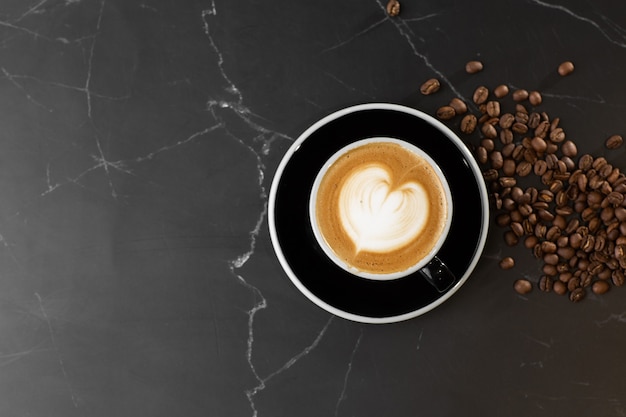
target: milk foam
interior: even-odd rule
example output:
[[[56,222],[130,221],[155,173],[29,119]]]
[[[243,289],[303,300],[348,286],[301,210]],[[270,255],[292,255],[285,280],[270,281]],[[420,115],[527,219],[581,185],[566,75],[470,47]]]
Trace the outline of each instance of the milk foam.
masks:
[[[339,208],[342,225],[354,243],[358,251],[366,251],[380,253],[392,251],[406,245],[423,232],[428,218],[430,204],[428,194],[422,185],[414,181],[407,181],[394,187],[390,171],[385,165],[372,163],[352,172],[345,182],[339,194]]]

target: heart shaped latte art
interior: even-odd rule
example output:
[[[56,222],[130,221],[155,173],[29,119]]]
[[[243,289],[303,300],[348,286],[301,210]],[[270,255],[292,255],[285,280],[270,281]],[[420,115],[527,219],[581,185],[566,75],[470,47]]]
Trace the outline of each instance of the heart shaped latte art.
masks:
[[[346,180],[339,194],[339,212],[343,227],[353,241],[358,251],[365,251],[382,253],[402,247],[409,243],[422,232],[426,225],[429,210],[428,195],[423,187],[415,181],[409,181],[396,186],[392,190],[393,182],[390,174],[384,167],[377,165],[369,165],[353,172]]]

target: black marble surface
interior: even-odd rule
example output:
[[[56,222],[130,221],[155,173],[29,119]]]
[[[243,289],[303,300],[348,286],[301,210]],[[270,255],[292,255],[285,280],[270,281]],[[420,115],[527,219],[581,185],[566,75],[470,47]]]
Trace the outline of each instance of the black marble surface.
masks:
[[[293,141],[312,122],[344,106],[373,101],[400,103],[431,113],[457,95],[468,99],[479,84],[541,89],[545,101],[541,108],[559,118],[581,151],[603,156],[625,170],[624,149],[607,153],[602,143],[609,134],[626,134],[626,10],[619,1],[403,1],[400,17],[388,18],[381,1],[237,1],[5,0],[0,3],[0,411],[2,417],[77,416],[475,416],[626,416],[626,290],[618,288],[575,304],[553,294],[518,295],[511,289],[515,278],[539,279],[540,266],[524,249],[504,246],[499,229],[492,228],[482,259],[466,284],[446,303],[423,316],[393,325],[365,325],[331,316],[306,299],[287,278],[273,252],[267,226],[268,189],[277,165]],[[444,86],[435,96],[421,97],[418,86],[431,76],[441,79]],[[502,272],[497,261],[508,253],[516,255],[519,267]],[[486,69],[470,76],[462,70],[469,59],[482,59]],[[555,67],[565,59],[576,63],[574,74],[558,78]]]

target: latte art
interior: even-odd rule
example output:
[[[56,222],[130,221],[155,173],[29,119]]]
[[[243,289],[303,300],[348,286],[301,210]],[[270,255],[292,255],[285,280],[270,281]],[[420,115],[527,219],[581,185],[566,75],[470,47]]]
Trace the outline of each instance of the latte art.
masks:
[[[394,186],[394,181],[389,168],[382,165],[372,164],[354,172],[346,180],[344,185],[339,194],[339,213],[342,225],[354,243],[357,252],[364,251],[383,253],[395,250],[409,243],[423,232],[425,224],[428,218],[428,194],[422,185],[414,181],[410,181]]]
[[[448,203],[451,198],[447,187],[432,160],[410,145],[400,141],[383,138],[379,140],[365,140],[339,152],[329,160],[329,166],[317,176],[311,201],[311,216],[317,238],[322,248],[332,260],[347,270],[368,277],[379,277],[401,273],[426,262],[434,249],[440,244],[450,223],[451,207]]]

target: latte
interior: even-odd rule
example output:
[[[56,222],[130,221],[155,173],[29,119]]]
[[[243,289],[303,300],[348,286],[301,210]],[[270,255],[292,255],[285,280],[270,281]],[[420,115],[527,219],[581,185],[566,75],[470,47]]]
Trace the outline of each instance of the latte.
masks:
[[[377,139],[358,142],[339,152],[329,162],[327,169],[323,169],[316,180],[311,203],[311,214],[317,236],[325,250],[339,265],[352,272],[379,275],[399,273],[412,268],[431,256],[449,226],[451,207],[448,187],[432,160],[411,145],[392,139]]]

